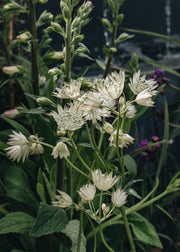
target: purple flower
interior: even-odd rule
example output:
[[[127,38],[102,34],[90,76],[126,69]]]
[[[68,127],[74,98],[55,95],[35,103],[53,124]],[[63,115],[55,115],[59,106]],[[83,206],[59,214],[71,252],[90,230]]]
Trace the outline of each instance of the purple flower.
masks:
[[[139,146],[140,148],[147,145],[148,144],[148,140],[146,139],[142,140],[139,144]]]
[[[152,136],[152,141],[156,142],[159,141],[159,137],[155,135],[156,136]]]
[[[156,70],[155,73],[158,77],[164,74],[164,72],[160,70]]]

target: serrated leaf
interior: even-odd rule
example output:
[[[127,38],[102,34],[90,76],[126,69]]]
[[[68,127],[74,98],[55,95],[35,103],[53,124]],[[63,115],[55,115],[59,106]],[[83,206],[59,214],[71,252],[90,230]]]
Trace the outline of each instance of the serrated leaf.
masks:
[[[64,230],[61,231],[61,232],[66,234],[66,236],[67,236],[71,239],[72,243],[71,252],[76,252],[77,250],[77,244],[78,240],[79,228],[80,223],[79,220],[71,220],[66,226]],[[81,234],[81,239],[80,252],[85,252],[86,250],[86,240],[84,234]]]
[[[29,232],[29,231],[32,227],[35,221],[35,219],[31,216],[23,212],[13,212],[15,213],[10,213],[8,214],[0,220],[0,234],[15,233],[19,233],[24,234]]]
[[[137,238],[138,239],[142,242],[146,244],[147,244],[158,247],[159,248],[163,248],[163,247],[159,238],[154,227],[149,221],[139,214],[138,213],[134,213],[129,216],[128,217],[129,223],[132,227],[134,233]]]
[[[62,231],[65,227],[68,221],[66,214],[64,210],[58,207],[41,203],[38,212],[37,219],[35,223],[30,232],[30,235],[34,237],[39,237],[43,235],[51,234]]]

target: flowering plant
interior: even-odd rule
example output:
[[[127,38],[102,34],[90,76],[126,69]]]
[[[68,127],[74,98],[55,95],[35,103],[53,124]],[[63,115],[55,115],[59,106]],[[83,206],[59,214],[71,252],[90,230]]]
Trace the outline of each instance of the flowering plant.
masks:
[[[45,55],[62,61],[61,65],[48,69],[49,82],[45,76],[43,88],[39,90],[38,77],[38,70],[35,63],[36,57],[32,59],[33,92],[28,94],[29,106],[33,102],[33,106],[29,108],[22,106],[17,108],[21,118],[26,118],[26,122],[21,122],[8,118],[4,114],[3,118],[16,129],[11,131],[6,142],[2,144],[2,148],[7,170],[2,169],[2,189],[6,197],[12,199],[8,206],[2,205],[5,216],[0,219],[0,234],[19,233],[23,248],[29,251],[40,251],[43,247],[42,243],[49,244],[49,250],[66,251],[99,251],[105,248],[108,251],[119,251],[119,243],[122,251],[137,251],[138,246],[142,248],[141,242],[146,246],[162,248],[163,246],[154,227],[139,211],[149,206],[169,194],[180,190],[180,182],[177,175],[173,178],[163,192],[156,195],[156,190],[159,183],[157,176],[153,188],[145,195],[141,195],[136,191],[135,183],[140,182],[141,178],[137,171],[137,166],[128,149],[135,144],[135,137],[132,132],[135,122],[145,111],[154,106],[156,97],[161,90],[154,79],[148,79],[142,74],[137,65],[132,68],[130,73],[122,69],[111,71],[111,60],[117,44],[132,37],[126,34],[117,35],[117,28],[121,23],[124,16],[118,12],[124,1],[120,0],[108,0],[108,4],[112,13],[112,23],[107,19],[102,19],[103,24],[112,37],[110,48],[104,48],[107,59],[104,70],[103,78],[90,79],[82,75],[74,79],[71,75],[72,62],[75,56],[82,56],[87,57],[88,48],[82,43],[83,37],[80,30],[90,21],[89,16],[92,10],[92,1],[85,2],[77,8],[76,14],[73,12],[80,0],[61,0],[60,5],[63,23],[59,24],[56,20],[52,21],[53,17],[45,12],[37,22],[40,26],[46,20],[51,21],[48,29],[62,36],[64,43],[61,53],[49,53]],[[17,39],[22,43],[31,43],[32,53],[36,44],[35,34],[26,33],[19,35]],[[16,66],[10,69],[6,66],[3,71],[11,77],[19,73],[21,68]],[[18,9],[17,3],[12,2],[4,6],[4,10]],[[116,236],[113,240],[113,226],[116,226]],[[42,92],[47,88],[51,85],[50,92]],[[169,138],[158,144],[169,143]],[[32,8],[33,1],[29,0],[29,7]],[[100,233],[101,243],[98,241]],[[43,4],[47,1],[38,1]],[[110,233],[105,235],[107,229]],[[115,242],[116,238],[120,243]],[[19,204],[14,204],[13,200]],[[119,237],[123,237],[120,242]]]

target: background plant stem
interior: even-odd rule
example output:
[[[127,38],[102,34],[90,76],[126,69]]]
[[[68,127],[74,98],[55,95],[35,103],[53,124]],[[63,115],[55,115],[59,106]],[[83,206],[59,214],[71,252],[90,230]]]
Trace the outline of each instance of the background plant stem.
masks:
[[[32,71],[32,78],[33,94],[35,95],[39,95],[39,73],[38,68],[37,51],[37,38],[36,21],[36,16],[35,3],[32,1],[34,0],[29,0],[29,12],[30,24],[30,28],[32,36],[31,45],[31,53]]]

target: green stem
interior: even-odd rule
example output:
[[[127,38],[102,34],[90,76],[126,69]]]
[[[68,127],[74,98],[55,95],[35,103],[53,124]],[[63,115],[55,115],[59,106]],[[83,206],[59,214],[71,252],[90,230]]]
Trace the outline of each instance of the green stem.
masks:
[[[99,207],[99,219],[101,220],[102,204],[103,191],[101,191],[100,194]]]
[[[102,228],[100,223],[99,228],[101,239],[106,248],[111,252],[115,252],[114,251],[107,243],[104,238],[104,237],[103,233]]]
[[[96,246],[97,242],[96,239],[96,235],[93,223],[90,217],[88,217],[90,216],[86,214],[86,216],[87,216],[90,223],[93,231],[94,243],[94,247],[93,252],[96,252],[96,250],[97,244]]]
[[[126,231],[128,238],[131,248],[132,252],[136,252],[136,251],[133,239],[131,233],[128,221],[125,210],[124,206],[122,206],[121,210],[123,218]]]
[[[103,78],[104,78],[108,75],[110,68],[113,54],[111,52],[111,55],[109,55],[107,60],[106,65],[104,72]],[[111,39],[110,48],[113,47],[114,47],[115,43],[115,41],[117,33],[117,26],[115,25],[113,25],[113,30]],[[113,19],[113,24],[114,22],[114,21],[116,17]]]
[[[93,145],[95,148],[99,158],[103,165],[106,169],[107,171],[108,168],[106,164],[106,162],[103,155],[102,154],[100,150],[100,146],[102,145],[97,146],[95,139],[94,132],[93,124],[91,121],[91,129],[92,141]]]
[[[29,0],[29,8],[30,26],[32,36],[31,45],[31,53],[32,71],[32,76],[33,94],[35,95],[39,95],[39,72],[38,68],[37,51],[37,38],[36,21],[36,17],[35,4],[33,0]]]
[[[75,144],[71,136],[69,134],[68,136],[71,142],[73,148],[76,153],[77,156],[86,169],[90,172],[91,172],[91,169],[84,160],[79,153]]]
[[[65,77],[64,80],[65,82],[69,82],[71,77],[71,36],[72,38],[71,29],[71,20],[67,20],[66,25],[66,31],[65,48],[65,68],[64,73]]]
[[[79,228],[78,241],[77,248],[77,252],[80,252],[81,239],[83,228],[83,211],[80,211],[80,224]]]
[[[69,165],[73,168],[78,172],[84,176],[89,179],[91,179],[91,177],[87,175],[87,174],[82,171],[72,163],[69,159],[65,158],[65,159]]]

